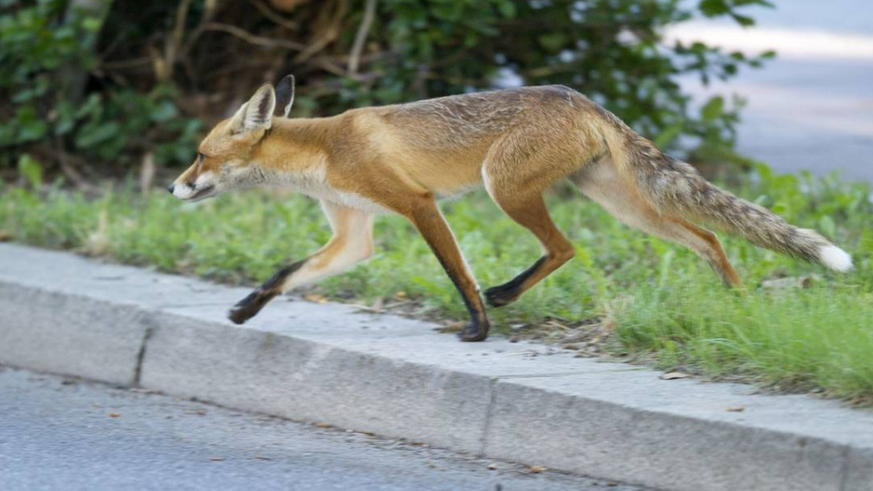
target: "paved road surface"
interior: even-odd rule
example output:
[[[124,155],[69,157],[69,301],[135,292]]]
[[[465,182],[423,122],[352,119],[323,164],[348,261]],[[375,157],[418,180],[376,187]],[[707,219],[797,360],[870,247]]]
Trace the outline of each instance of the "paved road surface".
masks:
[[[156,394],[148,394],[0,367],[0,487],[3,491],[200,490],[289,491],[312,490],[384,490],[543,491],[642,490],[638,488],[551,472],[531,475],[526,467],[461,455],[340,430],[304,425],[266,416],[253,415]],[[488,470],[489,464],[496,464],[497,470]]]
[[[844,177],[873,183],[873,2],[867,0],[775,0],[776,9],[751,8],[745,11],[759,21],[756,27],[745,30],[729,20],[715,21],[700,20],[677,26],[671,33],[672,37],[688,41],[700,39],[712,44],[753,53],[775,49],[780,56],[760,70],[746,70],[726,84],[716,83],[705,90],[694,76],[683,78],[682,85],[702,101],[707,93],[739,94],[748,100],[748,106],[741,112],[743,120],[738,129],[739,151],[766,162],[779,171],[786,172],[808,169],[820,175],[839,169]]]

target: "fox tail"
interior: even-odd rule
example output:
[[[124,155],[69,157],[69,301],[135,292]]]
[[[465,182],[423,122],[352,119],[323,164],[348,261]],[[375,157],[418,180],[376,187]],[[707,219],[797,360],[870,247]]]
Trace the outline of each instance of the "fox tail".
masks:
[[[836,271],[844,272],[852,269],[852,257],[814,230],[799,228],[788,223],[785,219],[765,208],[742,199],[706,181],[695,168],[686,163],[665,155],[650,142],[638,135],[611,113],[607,113],[611,122],[605,136],[606,143],[620,172],[638,185],[647,201],[657,209],[707,223],[725,232],[740,236],[759,246],[791,256],[818,263]]]

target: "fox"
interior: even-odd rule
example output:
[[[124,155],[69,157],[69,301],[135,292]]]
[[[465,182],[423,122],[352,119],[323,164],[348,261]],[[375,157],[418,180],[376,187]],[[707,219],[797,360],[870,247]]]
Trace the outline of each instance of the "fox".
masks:
[[[393,105],[352,109],[331,117],[289,118],[294,98],[294,78],[289,74],[274,87],[265,83],[229,118],[217,123],[200,143],[194,163],[169,186],[169,192],[183,201],[198,201],[232,190],[262,186],[287,188],[319,200],[333,233],[325,245],[309,256],[283,267],[229,310],[228,318],[239,325],[257,315],[272,299],[292,289],[341,272],[374,256],[373,224],[378,214],[402,215],[418,230],[461,296],[471,320],[458,334],[462,341],[485,341],[490,327],[484,302],[495,308],[508,305],[574,257],[575,250],[550,217],[542,194],[555,183],[565,179],[620,221],[653,236],[687,247],[704,260],[729,288],[743,288],[716,234],[700,223],[746,238],[755,245],[843,272],[852,269],[852,256],[813,230],[797,228],[770,210],[742,199],[710,183],[691,165],[667,155],[606,109],[570,87],[559,85],[535,86],[463,94]],[[486,289],[483,296],[437,201],[456,196],[481,187],[504,213],[538,238],[543,254],[528,268],[503,284]]]

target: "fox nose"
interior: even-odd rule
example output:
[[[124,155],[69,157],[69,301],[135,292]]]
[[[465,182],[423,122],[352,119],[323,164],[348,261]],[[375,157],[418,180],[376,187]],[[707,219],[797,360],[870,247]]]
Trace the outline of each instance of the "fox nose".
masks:
[[[174,188],[175,186],[172,182],[167,188],[170,194],[171,194],[174,192]]]

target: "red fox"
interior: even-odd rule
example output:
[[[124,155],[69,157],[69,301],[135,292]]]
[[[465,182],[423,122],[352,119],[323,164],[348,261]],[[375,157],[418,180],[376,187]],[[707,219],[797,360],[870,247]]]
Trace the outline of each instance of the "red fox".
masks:
[[[482,186],[502,211],[535,235],[543,247],[543,256],[509,282],[485,290],[485,299],[493,308],[509,304],[572,258],[575,250],[551,220],[542,193],[555,181],[566,178],[622,222],[658,237],[684,245],[703,258],[730,288],[742,286],[716,235],[693,222],[705,222],[764,247],[840,271],[852,268],[852,257],[814,231],[794,227],[769,210],[743,200],[707,182],[692,166],[666,155],[608,111],[566,86],[539,86],[460,95],[389,106],[354,109],[333,117],[289,119],[294,96],[293,77],[287,76],[275,87],[265,84],[232,117],[217,124],[202,142],[195,162],[168,189],[175,197],[192,202],[230,190],[258,186],[288,187],[320,200],[334,236],[313,255],[282,268],[229,311],[229,318],[240,325],[255,315],[273,298],[290,289],[342,271],[372,256],[374,251],[372,231],[375,214],[394,213],[406,217],[421,234],[462,296],[472,321],[459,335],[463,341],[482,341],[488,336],[489,323],[477,284],[436,201]]]

